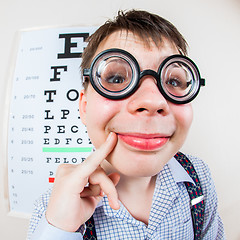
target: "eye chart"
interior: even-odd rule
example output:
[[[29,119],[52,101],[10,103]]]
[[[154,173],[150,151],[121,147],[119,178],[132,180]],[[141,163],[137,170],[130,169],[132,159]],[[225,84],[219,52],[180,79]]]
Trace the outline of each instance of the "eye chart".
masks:
[[[69,27],[67,28],[51,28],[28,31],[21,31],[20,36],[15,69],[12,81],[12,94],[10,104],[10,110],[8,136],[8,184],[10,212],[29,214],[32,212],[34,202],[40,195],[48,190],[53,184],[57,167],[63,163],[76,164],[80,163],[88,156],[92,149],[92,145],[87,135],[86,128],[81,122],[78,109],[79,93],[81,89],[80,63],[83,50],[86,46],[86,38],[95,31],[97,27]]]

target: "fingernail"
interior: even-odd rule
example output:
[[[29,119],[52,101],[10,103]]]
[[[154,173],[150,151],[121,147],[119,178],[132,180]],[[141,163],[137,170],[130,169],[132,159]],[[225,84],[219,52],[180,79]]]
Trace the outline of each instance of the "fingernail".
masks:
[[[120,205],[118,201],[115,203],[114,209],[117,210],[119,210],[120,209]]]

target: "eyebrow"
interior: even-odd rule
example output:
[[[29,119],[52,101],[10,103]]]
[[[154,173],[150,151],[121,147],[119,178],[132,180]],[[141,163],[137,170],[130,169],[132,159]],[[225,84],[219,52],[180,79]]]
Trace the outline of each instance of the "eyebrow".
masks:
[[[162,59],[158,59],[161,61],[158,61],[158,63],[156,67],[157,69],[158,70],[163,61],[169,57],[178,53],[174,53],[169,55],[164,55],[164,56],[160,58]],[[140,71],[143,71],[147,69],[148,68],[144,69],[143,69],[140,65],[138,61],[137,61],[139,65],[140,69]]]

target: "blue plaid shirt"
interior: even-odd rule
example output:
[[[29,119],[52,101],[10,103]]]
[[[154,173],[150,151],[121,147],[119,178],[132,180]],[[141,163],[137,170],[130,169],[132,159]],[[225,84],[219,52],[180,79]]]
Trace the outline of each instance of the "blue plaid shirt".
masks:
[[[158,175],[157,178],[148,225],[133,218],[127,210],[122,204],[119,210],[114,210],[110,208],[107,197],[104,197],[102,201],[95,210],[94,215],[95,226],[98,239],[108,240],[119,239],[131,240],[132,239],[136,240],[153,239],[151,240],[167,239],[180,240],[185,239],[189,240],[194,239],[191,214],[190,209],[190,199],[187,191],[184,182],[193,182],[191,178],[176,160],[173,157]],[[221,239],[225,239],[223,225],[217,211],[217,197],[213,181],[209,170],[205,163],[199,159],[191,156],[188,156],[198,174],[205,199],[205,213],[204,224],[202,234],[202,239],[206,240]],[[30,222],[28,239],[35,240],[80,240],[84,231],[83,225],[80,232],[72,233],[63,231],[48,224],[45,218],[45,213],[47,205],[51,192],[50,190],[38,200]]]

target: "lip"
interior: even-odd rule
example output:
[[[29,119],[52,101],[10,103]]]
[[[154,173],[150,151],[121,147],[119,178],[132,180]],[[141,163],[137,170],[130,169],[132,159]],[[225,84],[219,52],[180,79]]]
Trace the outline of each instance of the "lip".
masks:
[[[170,137],[170,136],[161,135],[157,134],[128,134],[118,133],[118,137],[125,143],[130,146],[137,149],[147,151],[151,151],[159,149],[165,145],[168,141]]]

